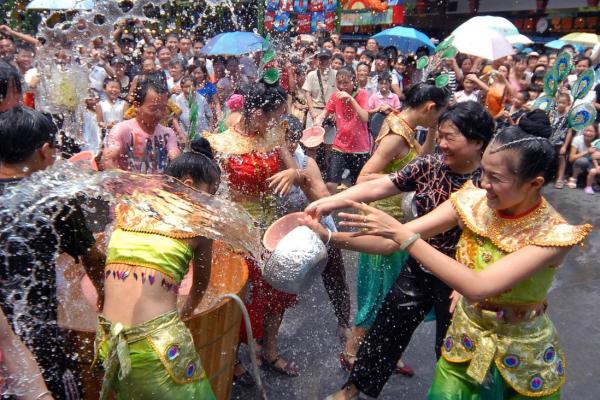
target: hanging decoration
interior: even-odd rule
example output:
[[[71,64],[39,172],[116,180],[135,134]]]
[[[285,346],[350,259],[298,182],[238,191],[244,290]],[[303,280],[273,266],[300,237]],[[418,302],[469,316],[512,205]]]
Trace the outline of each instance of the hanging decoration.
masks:
[[[293,28],[296,33],[309,33],[322,29],[332,32],[335,28],[338,8],[340,0],[265,0],[265,29],[268,31],[285,32]]]

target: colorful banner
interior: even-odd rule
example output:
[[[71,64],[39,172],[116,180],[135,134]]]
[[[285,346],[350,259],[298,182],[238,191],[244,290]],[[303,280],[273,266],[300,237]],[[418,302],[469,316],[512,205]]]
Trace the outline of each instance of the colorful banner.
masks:
[[[322,12],[315,12],[312,14],[311,27],[311,31],[313,32],[317,31],[320,27],[324,27],[325,23],[325,14]]]
[[[264,24],[265,30],[270,31],[274,30],[273,29],[275,16],[275,12],[274,11],[270,11],[265,13]]]
[[[309,11],[314,12],[322,12],[324,9],[324,0],[310,0],[309,7]]]
[[[377,25],[388,25],[392,24],[393,18],[393,9],[389,8],[384,12],[374,14],[369,11],[343,13],[341,17],[341,26],[354,26]]]
[[[311,26],[312,18],[311,14],[307,13],[302,13],[304,14],[299,14],[297,15],[295,20],[296,30],[297,33],[307,33],[311,32]]]
[[[279,8],[279,0],[265,0],[265,10],[268,11],[277,11]]]
[[[338,5],[338,0],[325,0],[324,3],[324,11],[327,12],[336,12]]]
[[[309,0],[294,0],[294,11],[297,13],[303,13],[307,12]]]
[[[328,31],[332,31],[336,28],[335,27],[336,14],[332,12],[330,13],[326,13],[325,16],[325,29]]]
[[[282,11],[290,12],[294,11],[294,0],[280,0],[279,10]]]
[[[290,17],[288,12],[281,11],[276,13],[273,25],[274,25],[274,30],[280,32],[285,32],[288,28]]]
[[[343,10],[348,11],[357,11],[362,10],[386,12],[389,3],[381,0],[350,0],[343,3]]]

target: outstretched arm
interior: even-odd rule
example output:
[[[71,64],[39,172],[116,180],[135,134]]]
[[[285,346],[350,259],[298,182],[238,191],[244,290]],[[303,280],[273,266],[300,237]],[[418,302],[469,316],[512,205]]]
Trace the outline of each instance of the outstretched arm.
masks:
[[[438,251],[422,239],[418,239],[409,245],[407,251],[425,267],[440,279],[471,300],[481,300],[504,292],[543,268],[560,264],[571,247],[550,247],[526,246],[504,257],[481,271],[475,271]],[[363,231],[356,234],[363,234],[376,235],[387,239],[391,239],[400,246],[415,234],[411,229],[378,210],[363,204],[354,203],[353,206],[362,214],[340,214],[346,221],[341,223],[347,226],[362,227]]]

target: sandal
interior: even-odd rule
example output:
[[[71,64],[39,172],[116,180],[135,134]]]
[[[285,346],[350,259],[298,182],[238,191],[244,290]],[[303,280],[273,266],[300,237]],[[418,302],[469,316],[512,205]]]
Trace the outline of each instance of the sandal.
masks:
[[[558,182],[557,180],[554,186],[555,189],[563,189],[565,185],[565,181],[563,180],[559,180]]]
[[[340,365],[342,369],[348,372],[350,372],[352,369],[356,360],[356,355],[353,355],[343,351],[340,354],[339,359]]]
[[[237,375],[234,373],[233,379],[233,383],[237,385],[239,385],[243,387],[253,387],[256,383],[253,376],[252,375],[244,366],[244,372],[241,374]],[[243,364],[238,360],[235,364],[235,366],[242,365],[243,367]]]
[[[413,377],[415,373],[414,372],[414,371],[409,365],[405,363],[401,360],[399,360],[394,371],[395,374],[397,374],[409,377]]]
[[[576,189],[577,187],[577,179],[570,177],[567,183],[567,187],[569,187],[571,189]]]
[[[273,360],[268,360],[263,356],[261,356],[262,363],[261,368],[267,371],[275,372],[282,375],[290,377],[296,377],[300,375],[298,369],[293,362],[289,362],[284,359],[279,355]],[[278,362],[283,363],[283,366],[281,367],[277,365]]]

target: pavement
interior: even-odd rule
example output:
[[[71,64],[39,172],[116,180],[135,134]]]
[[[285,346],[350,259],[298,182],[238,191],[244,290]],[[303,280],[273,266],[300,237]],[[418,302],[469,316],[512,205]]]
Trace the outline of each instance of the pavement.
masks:
[[[571,223],[590,223],[596,227],[583,246],[571,251],[559,271],[548,297],[549,305],[549,314],[556,327],[567,358],[567,381],[562,390],[562,398],[570,400],[600,400],[600,323],[600,233],[600,195],[585,195],[581,189],[576,190],[547,188],[544,192],[548,201]],[[322,283],[317,281],[307,293],[303,294],[297,307],[286,312],[280,333],[280,352],[286,359],[293,360],[300,367],[301,375],[296,378],[281,377],[268,372],[261,372],[269,400],[312,400],[322,399],[339,389],[348,375],[340,367],[338,359],[341,348],[336,332],[336,320]],[[424,399],[432,379],[435,364],[434,345],[434,322],[426,322],[417,329],[403,358],[415,371],[415,376],[411,378],[392,376],[379,398],[384,400],[415,399]],[[347,276],[351,290],[353,313],[355,312],[356,290],[356,252],[344,252]],[[231,399],[258,399],[257,390],[234,387]],[[243,353],[243,359],[249,367],[247,354]]]

